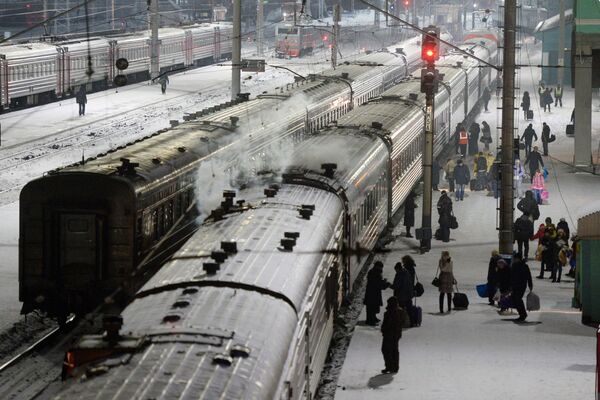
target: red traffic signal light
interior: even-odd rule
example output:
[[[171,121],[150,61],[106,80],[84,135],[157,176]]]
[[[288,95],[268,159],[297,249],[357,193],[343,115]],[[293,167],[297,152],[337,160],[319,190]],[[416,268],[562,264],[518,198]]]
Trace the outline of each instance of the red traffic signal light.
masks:
[[[439,59],[439,48],[438,44],[439,30],[440,29],[433,26],[430,26],[424,29],[427,33],[423,33],[422,42],[422,51],[421,58],[425,61],[430,64],[434,63],[435,61]]]
[[[407,7],[408,7],[410,3],[409,0],[405,0],[404,2],[404,6]]]

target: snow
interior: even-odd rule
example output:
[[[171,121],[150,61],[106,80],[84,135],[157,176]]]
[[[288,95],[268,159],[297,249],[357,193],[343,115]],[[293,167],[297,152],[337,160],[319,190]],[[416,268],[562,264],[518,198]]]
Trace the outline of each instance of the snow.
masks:
[[[393,278],[393,265],[405,254],[410,254],[416,259],[418,276],[425,287],[425,293],[417,302],[423,309],[422,327],[405,330],[400,343],[400,373],[393,375],[380,375],[384,365],[380,351],[381,335],[379,329],[357,324],[337,386],[336,400],[405,398],[422,400],[457,399],[468,400],[518,398],[537,400],[572,398],[591,399],[594,394],[596,330],[581,324],[579,311],[570,307],[574,282],[567,276],[559,285],[533,278],[534,290],[541,298],[542,306],[540,312],[529,312],[528,323],[519,325],[507,320],[518,316],[499,316],[494,308],[476,294],[475,285],[485,282],[490,251],[498,246],[496,227],[496,201],[482,192],[469,193],[463,202],[453,202],[460,229],[452,231],[449,245],[435,240],[429,253],[418,255],[418,241],[404,237],[404,228],[396,230],[397,240],[389,245],[394,251],[382,258],[385,264],[384,275],[390,282]],[[589,174],[575,174],[567,164],[544,157],[551,175],[547,184],[550,195],[550,204],[541,206],[541,220],[549,216],[556,222],[564,216],[572,230],[576,230],[577,210],[592,205],[600,210],[600,177]],[[435,274],[441,250],[448,250],[454,261],[454,272],[461,291],[467,293],[471,303],[469,310],[438,315],[438,290],[430,284]],[[535,109],[534,127],[540,133],[542,121],[549,123],[558,140],[550,145],[550,154],[564,160],[572,159],[572,139],[564,136],[564,125],[568,123],[574,102],[573,90],[566,87],[563,99],[564,107],[545,114]],[[521,73],[521,88],[537,95],[534,84],[538,82],[540,73],[538,68],[522,68]],[[479,115],[478,121],[498,122],[499,114],[495,112],[496,98],[492,98],[490,112]],[[527,43],[533,65],[539,63],[540,47]],[[600,130],[596,113],[592,140],[597,149]],[[539,271],[539,262],[528,261],[534,277]],[[519,111],[519,133],[527,126]],[[535,247],[531,241],[530,258],[534,255]],[[359,320],[364,321],[366,313],[363,309]],[[385,290],[384,298],[391,296],[391,290]],[[440,193],[434,192],[434,205]]]

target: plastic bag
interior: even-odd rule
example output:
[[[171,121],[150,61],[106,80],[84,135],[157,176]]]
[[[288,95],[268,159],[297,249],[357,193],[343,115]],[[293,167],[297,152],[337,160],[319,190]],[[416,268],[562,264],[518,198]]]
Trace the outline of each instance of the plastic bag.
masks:
[[[526,297],[526,307],[528,311],[538,311],[540,308],[540,299],[538,295],[531,291],[530,291]]]

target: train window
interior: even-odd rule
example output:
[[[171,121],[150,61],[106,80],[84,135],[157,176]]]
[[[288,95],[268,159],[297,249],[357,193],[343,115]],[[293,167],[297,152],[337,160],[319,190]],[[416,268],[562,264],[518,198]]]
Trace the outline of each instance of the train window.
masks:
[[[68,220],[68,228],[69,232],[78,233],[86,232],[90,229],[89,228],[88,220],[72,218]]]

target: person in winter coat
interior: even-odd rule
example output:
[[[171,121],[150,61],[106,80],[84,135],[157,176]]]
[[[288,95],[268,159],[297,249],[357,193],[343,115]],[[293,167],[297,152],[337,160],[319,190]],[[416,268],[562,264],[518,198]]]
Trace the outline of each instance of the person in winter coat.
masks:
[[[159,83],[161,87],[161,91],[163,95],[164,93],[165,95],[167,86],[169,83],[169,79],[167,75],[162,75],[159,79]]]
[[[470,127],[469,129],[469,133],[468,146],[469,147],[468,152],[470,156],[477,154],[479,150],[478,147],[478,143],[481,129],[480,128],[479,124],[475,122],[473,122]]]
[[[445,242],[449,242],[450,231],[450,227],[452,212],[452,202],[446,193],[446,191],[442,191],[439,199],[437,204],[437,208],[439,216],[438,222],[440,223],[441,240]]]
[[[544,112],[546,112],[546,107],[548,110],[548,112],[551,112],[551,105],[554,101],[551,94],[550,88],[546,88],[544,91],[542,98],[543,105],[544,109]]]
[[[560,218],[560,219],[556,226],[557,230],[563,229],[562,230],[564,231],[566,239],[568,239],[570,236],[570,229],[568,224],[565,219],[566,218]]]
[[[529,241],[533,234],[533,223],[530,219],[528,215],[524,213],[523,215],[516,220],[513,226],[514,233],[514,237],[517,242],[518,248],[518,252],[524,256],[524,260],[527,261],[529,252]]]
[[[383,267],[383,263],[380,261],[376,261],[374,265],[367,275],[367,282],[364,300],[363,302],[366,306],[366,311],[367,315],[366,320],[367,325],[375,326],[379,321],[377,316],[383,303],[382,300],[382,290],[386,289],[390,284],[382,277]]]
[[[568,273],[566,275],[570,277],[575,278],[576,266],[577,257],[577,253],[579,249],[579,242],[580,240],[576,234],[574,234],[571,238],[572,243],[571,244],[571,250],[569,263],[570,265],[570,269]]]
[[[556,108],[559,103],[561,108],[562,108],[562,101],[563,89],[561,85],[562,84],[557,84],[556,88],[554,89],[555,101],[554,105]]]
[[[521,107],[524,113],[524,119],[527,119],[527,113],[530,109],[530,97],[528,92],[526,90],[523,95],[522,100]]]
[[[439,289],[439,308],[441,314],[443,311],[444,297],[447,297],[448,307],[448,312],[450,312],[452,306],[451,303],[451,299],[453,291],[453,286],[456,282],[453,274],[453,263],[450,256],[448,251],[442,251],[440,260],[439,261],[439,268],[440,272],[439,277],[440,284]]]
[[[511,286],[511,280],[510,269],[505,260],[499,259],[497,262],[496,277],[497,287],[500,292],[501,298],[506,297],[510,294]],[[498,312],[502,313],[508,309],[501,306],[499,301],[500,310]]]
[[[449,185],[449,190],[451,193],[454,192],[455,188],[454,174],[454,170],[456,166],[456,162],[451,158],[450,157],[444,167],[445,175],[446,173],[446,180],[448,181]]]
[[[412,238],[410,231],[412,226],[414,226],[415,222],[415,208],[417,208],[417,205],[415,201],[415,193],[411,191],[408,195],[404,203],[404,225],[406,228],[406,237]]]
[[[536,200],[531,190],[525,191],[525,197],[519,201],[517,205],[517,209],[524,213],[528,215],[530,219],[534,222],[539,218],[540,214],[538,205]]]
[[[442,168],[439,163],[437,159],[434,159],[433,163],[432,164],[432,188],[434,191],[438,191],[439,179],[439,172]]]
[[[467,132],[464,126],[460,124],[460,129],[458,133],[458,145],[461,156],[466,157],[467,155],[467,148],[469,141],[469,137]]]
[[[513,304],[519,313],[519,318],[515,321],[522,322],[527,318],[527,313],[522,299],[528,286],[530,291],[533,289],[532,279],[530,270],[527,264],[521,259],[521,255],[517,253],[517,254],[513,256],[513,260],[511,268],[511,299]]]
[[[524,164],[522,165],[529,165],[530,175],[532,179],[536,171],[544,167],[544,163],[541,155],[538,150],[538,146],[534,146],[533,150],[528,155]]]
[[[487,175],[488,166],[487,163],[487,159],[483,153],[484,152],[479,152],[477,156],[474,159],[474,171],[475,171],[478,178],[479,180],[479,175],[483,175],[483,176]]]
[[[531,152],[531,150],[532,144],[535,139],[536,142],[538,138],[535,131],[532,126],[532,124],[528,125],[520,139],[525,142],[525,147],[526,157],[528,157]]]
[[[568,264],[568,255],[570,251],[568,244],[568,238],[565,233],[562,229],[557,229],[557,240],[556,242],[558,254],[557,255],[557,259],[551,274],[552,282],[560,283],[562,275],[562,268]]]
[[[454,177],[456,185],[456,200],[460,201],[464,200],[464,196],[465,186],[469,184],[470,180],[470,172],[467,166],[464,164],[462,159],[459,159],[456,166],[454,170]]]
[[[409,255],[406,255],[402,257],[402,264],[405,269],[409,272],[411,276],[411,281],[414,288],[416,276],[416,264],[413,258]]]
[[[486,86],[483,91],[482,98],[485,112],[488,112],[488,104],[491,98],[490,90],[489,90],[487,86]]]
[[[482,121],[482,129],[481,127],[482,136],[480,140],[484,144],[484,148],[486,152],[489,151],[489,146],[491,142],[492,144],[491,130],[489,125],[486,121]]]
[[[494,298],[496,291],[498,287],[497,270],[497,263],[501,258],[499,255],[498,251],[494,249],[491,254],[491,257],[489,261],[487,278],[488,294],[489,305],[494,305],[495,303]]]
[[[491,188],[491,195],[493,195],[495,199],[499,199],[501,191],[500,172],[500,159],[496,158],[488,175]]]
[[[550,128],[544,121],[543,123],[542,134],[541,141],[542,139],[543,149],[543,154],[544,156],[548,156],[548,144],[550,143],[550,139],[551,135],[550,132]]]
[[[411,306],[411,301],[414,296],[414,290],[413,277],[407,269],[403,267],[402,263],[398,262],[395,266],[395,276],[391,287],[392,287],[394,293],[394,297],[396,297],[401,308],[402,308],[408,312],[409,307]]]
[[[538,205],[542,205],[542,193],[545,189],[545,183],[543,175],[541,170],[539,168],[535,173],[532,179],[532,183],[531,188],[535,196],[536,201]]]
[[[541,243],[542,243],[542,239],[544,238],[545,228],[545,224],[540,224],[536,233],[530,239],[531,241],[538,240],[537,244],[536,255],[536,260],[541,261],[542,259],[542,249],[543,247]]]
[[[515,159],[515,164],[513,168],[514,176],[515,198],[519,198],[519,199],[523,198],[524,194],[522,188],[522,183],[524,175],[524,170],[521,164],[519,159]]]
[[[398,300],[394,297],[390,297],[387,301],[386,311],[385,311],[381,327],[382,339],[382,345],[381,349],[384,359],[385,369],[381,372],[385,374],[392,373],[397,373],[399,369],[399,358],[398,343],[402,336],[402,320],[401,311],[399,307]]]
[[[540,274],[536,277],[539,279],[543,279],[545,270],[554,271],[556,262],[557,262],[558,250],[556,243],[556,234],[554,228],[546,226],[544,231],[544,235],[541,241],[542,251],[542,258],[541,263]]]
[[[78,105],[79,109],[79,116],[81,116],[85,115],[85,109],[87,101],[87,99],[86,90],[84,85],[81,85],[76,95],[76,101]]]

